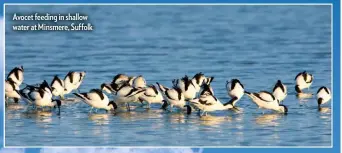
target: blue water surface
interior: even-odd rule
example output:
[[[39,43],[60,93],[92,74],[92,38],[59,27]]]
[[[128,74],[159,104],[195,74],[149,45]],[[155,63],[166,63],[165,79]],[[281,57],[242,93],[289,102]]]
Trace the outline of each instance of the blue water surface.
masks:
[[[5,146],[12,146],[332,146],[331,111],[333,102],[326,104],[321,110],[317,110],[317,103],[314,97],[306,100],[299,100],[295,97],[294,84],[296,74],[305,70],[314,75],[314,81],[309,92],[315,93],[321,85],[331,88],[331,15],[330,6],[324,6],[6,6],[6,75],[14,66],[25,65],[25,83],[31,84],[38,83],[45,79],[50,82],[55,74],[64,77],[69,70],[88,71],[80,90],[86,92],[93,88],[99,88],[101,83],[110,81],[115,74],[122,73],[133,75],[143,75],[149,84],[157,82],[170,86],[172,79],[201,72],[216,79],[212,84],[216,96],[224,103],[229,100],[225,90],[225,81],[237,77],[245,86],[246,90],[253,92],[264,90],[270,91],[278,79],[282,80],[288,87],[289,94],[283,103],[289,107],[288,116],[267,111],[263,114],[245,95],[238,103],[239,112],[227,111],[219,111],[202,118],[194,114],[188,116],[181,112],[167,113],[159,109],[160,105],[155,105],[149,110],[139,108],[132,112],[124,112],[113,115],[102,112],[88,115],[89,107],[81,102],[69,102],[63,105],[60,117],[54,112],[41,111],[27,112],[25,106],[12,104],[5,109]],[[36,24],[36,21],[12,21],[13,14],[19,12],[24,13],[82,13],[88,15],[90,20],[84,22],[93,24],[95,30],[84,32],[46,32],[38,31],[20,32],[11,30],[13,25],[28,24]],[[70,24],[70,22],[59,22],[56,24]],[[75,98],[71,94],[67,98]]]

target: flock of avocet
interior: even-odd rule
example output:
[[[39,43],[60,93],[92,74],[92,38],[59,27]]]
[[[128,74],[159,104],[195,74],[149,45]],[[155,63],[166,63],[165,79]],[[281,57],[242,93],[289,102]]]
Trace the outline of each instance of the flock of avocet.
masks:
[[[287,87],[279,79],[275,85],[272,93],[267,91],[253,92],[246,92],[243,85],[237,78],[226,82],[227,93],[232,99],[225,103],[221,103],[219,99],[215,97],[211,83],[215,77],[207,77],[202,73],[197,73],[191,78],[185,76],[182,78],[172,80],[173,87],[167,87],[162,85],[157,82],[156,85],[148,85],[142,76],[128,76],[124,74],[117,74],[110,83],[102,83],[99,89],[92,89],[86,93],[81,93],[78,89],[84,79],[86,72],[68,72],[63,81],[56,75],[49,85],[45,79],[41,84],[31,85],[23,83],[24,77],[24,69],[22,65],[21,67],[16,67],[10,71],[5,82],[5,101],[7,106],[10,97],[17,104],[21,98],[27,105],[32,105],[35,109],[47,107],[54,108],[58,107],[59,112],[64,95],[69,94],[73,91],[79,91],[73,94],[91,107],[90,113],[94,109],[102,109],[115,112],[117,109],[126,107],[127,111],[131,111],[130,103],[137,103],[146,104],[149,109],[151,103],[156,103],[160,104],[162,109],[172,111],[174,107],[185,110],[189,115],[193,109],[202,111],[201,116],[213,111],[234,109],[239,110],[235,106],[245,93],[260,109],[267,109],[282,113],[288,113],[288,108],[281,103],[287,97]],[[298,97],[308,98],[314,95],[310,93],[304,93],[302,90],[310,87],[314,78],[312,74],[305,71],[300,73],[295,77],[296,83],[295,88]],[[331,93],[328,87],[322,86],[318,90],[316,95],[318,106],[327,103],[331,98]],[[113,94],[114,99],[110,100],[104,92],[109,94]],[[19,87],[22,83],[26,86],[20,90]]]

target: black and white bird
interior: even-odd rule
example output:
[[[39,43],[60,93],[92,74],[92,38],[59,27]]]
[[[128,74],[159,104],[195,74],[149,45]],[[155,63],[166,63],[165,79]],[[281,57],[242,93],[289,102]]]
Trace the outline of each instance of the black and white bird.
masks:
[[[7,77],[7,81],[9,79],[12,79],[18,87],[23,83],[24,77],[24,70],[23,66],[19,66],[21,67],[16,67],[10,71]]]
[[[174,106],[175,107],[182,109],[185,107],[187,107],[188,110],[190,106],[186,105],[185,99],[181,89],[179,87],[175,86],[173,88],[169,88],[165,87],[157,82],[157,84],[159,88],[163,93],[164,97],[165,100],[163,101],[164,103],[162,107],[164,109],[166,109],[168,105],[169,107],[170,105],[170,112],[172,112]]]
[[[140,76],[135,77],[133,81],[133,85],[131,85],[135,88],[146,88],[146,81],[142,75],[138,75]]]
[[[79,87],[83,81],[86,74],[86,72],[85,71],[79,72],[73,71],[69,71],[67,75],[65,76],[64,81],[64,87],[65,89],[64,94],[68,94],[72,92],[70,91],[77,90],[79,91],[77,92],[80,92],[78,88],[79,88]]]
[[[327,103],[331,98],[331,94],[330,89],[324,86],[322,86],[322,88],[321,86],[317,92],[317,97],[318,107],[319,107],[323,104]]]
[[[280,80],[278,80],[273,89],[273,94],[275,98],[279,100],[279,102],[281,102],[286,98],[287,94],[287,86],[283,84]]]
[[[162,94],[161,91],[158,90],[155,85],[149,85],[146,89],[144,93],[145,94],[142,94],[139,98],[141,102],[147,102],[148,106],[148,108],[150,108],[150,104],[155,103],[159,104],[163,104],[163,101],[164,99]]]
[[[214,96],[214,92],[213,89],[210,84],[204,84],[202,87],[202,91],[200,92],[200,96],[207,95],[205,96],[212,95]]]
[[[214,79],[214,77],[206,77],[205,82],[205,84],[210,85],[211,83]]]
[[[31,86],[29,85],[19,92],[21,96],[21,97],[31,104],[32,104],[38,107],[58,107],[60,113],[60,111],[61,101],[52,99],[52,92],[50,87],[46,81],[44,79],[44,81],[39,87]]]
[[[173,85],[174,86],[180,88],[182,92],[186,101],[189,100],[194,99],[196,97],[198,90],[196,88],[195,81],[194,83],[192,79],[189,79],[187,75],[186,74],[183,78],[174,80],[172,81]]]
[[[65,90],[64,85],[64,81],[61,79],[56,75],[55,75],[50,85],[52,90],[52,94],[55,96],[59,96],[62,99],[64,99],[64,93],[65,92],[64,88]]]
[[[206,116],[208,111],[209,112],[221,110],[227,110],[235,107],[231,104],[233,103],[228,102],[224,104],[221,103],[215,96],[211,95],[203,95],[196,99],[190,100],[191,104],[192,105],[201,110],[202,110],[202,114],[199,116],[203,116],[205,112]]]
[[[39,85],[38,87],[36,86],[30,85],[26,85],[26,87],[22,88],[24,89],[19,90],[19,95],[20,93],[21,98],[25,103],[30,105],[34,105],[33,101],[30,100],[29,95],[30,92],[37,91],[37,93],[39,89]]]
[[[241,98],[244,94],[244,87],[238,79],[231,79],[231,80],[226,82],[226,89],[228,94],[231,98],[231,100],[227,103],[231,103],[234,107],[235,105]]]
[[[82,101],[91,106],[91,108],[89,112],[90,113],[92,112],[93,108],[95,108],[97,112],[97,109],[103,109],[107,111],[113,110],[114,112],[117,108],[117,106],[115,102],[113,101],[109,101],[108,97],[99,89],[92,89],[87,93],[72,93],[75,95],[82,100]]]
[[[197,95],[200,91],[203,84],[207,84],[208,85],[213,81],[214,77],[205,77],[203,73],[199,72],[201,73],[194,74],[196,75],[191,79],[186,75],[184,77],[180,79],[176,79],[172,81],[173,85],[181,89],[186,101],[196,98]]]
[[[141,88],[136,88],[132,87],[129,83],[125,83],[125,84],[121,86],[115,94],[114,97],[114,102],[119,105],[125,104],[128,111],[130,111],[130,107],[129,103],[134,102],[136,103],[137,102],[141,103],[142,102],[139,98],[143,93],[144,95],[145,89]]]
[[[257,93],[252,93],[245,91],[245,92],[259,108],[263,109],[267,109],[276,111],[284,113],[287,113],[288,111],[287,107],[285,105],[279,104],[279,100],[274,97],[273,94],[270,93],[266,91],[261,91]]]
[[[13,78],[8,78],[5,82],[5,102],[7,105],[9,97],[10,98],[13,98],[14,102],[17,103],[19,102],[19,100],[21,97],[18,90],[19,88],[16,84],[12,79]]]
[[[310,88],[310,87],[312,83],[314,78],[312,74],[310,74],[305,71],[302,72],[297,74],[296,78],[295,76],[296,84],[295,89],[297,93],[297,96],[302,97],[309,97],[313,95],[311,94],[310,94],[302,92],[303,89]]]
[[[208,85],[213,81],[214,77],[207,77],[209,78],[205,77],[205,75],[201,72],[196,74],[195,74],[193,78],[191,79],[195,86],[197,92],[199,92],[201,88],[202,85],[204,84],[208,84]]]
[[[124,74],[118,74],[114,76],[112,82],[108,83],[105,83],[101,84],[101,90],[102,90],[108,93],[115,94],[116,94],[116,93],[121,86],[123,86],[123,85],[128,83],[129,85],[133,86],[133,79],[134,81],[135,77],[130,77]]]

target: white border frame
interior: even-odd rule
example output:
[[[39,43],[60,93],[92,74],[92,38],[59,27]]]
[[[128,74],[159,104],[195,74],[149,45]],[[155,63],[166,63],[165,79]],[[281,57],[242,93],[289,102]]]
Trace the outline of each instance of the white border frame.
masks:
[[[331,90],[333,94],[333,32],[333,3],[63,3],[4,3],[3,12],[4,16],[3,21],[3,45],[4,53],[3,68],[4,70],[3,75],[6,79],[5,72],[5,49],[6,41],[5,37],[6,23],[5,25],[6,17],[5,19],[6,13],[5,12],[6,5],[38,6],[43,5],[41,6],[47,5],[67,6],[69,5],[74,6],[85,5],[83,6],[91,5],[95,5],[102,6],[100,5],[123,6],[242,6],[240,5],[247,6],[255,6],[253,5],[260,6],[330,6],[331,14],[331,24],[330,28],[331,36],[331,44],[330,48],[331,54]],[[119,148],[333,148],[333,97],[332,95],[331,104],[331,146],[6,146],[5,139],[5,105],[3,108],[3,123],[4,135],[3,140],[4,144],[4,148],[95,148],[93,147],[100,148],[114,148],[112,147]],[[5,83],[2,88],[5,89]],[[3,93],[3,98],[5,97],[5,93]],[[342,111],[342,104],[340,109]],[[341,126],[342,117],[340,124]],[[342,89],[341,94],[342,96]],[[341,42],[342,45],[342,39]],[[342,59],[342,53],[341,56]],[[342,146],[342,140],[341,143]]]

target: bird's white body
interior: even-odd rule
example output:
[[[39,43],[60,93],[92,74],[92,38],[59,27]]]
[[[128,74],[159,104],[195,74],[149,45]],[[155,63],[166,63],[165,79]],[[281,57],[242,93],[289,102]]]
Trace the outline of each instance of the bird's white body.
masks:
[[[7,79],[12,79],[18,87],[21,85],[24,79],[24,70],[23,66],[19,67],[16,67],[10,71],[7,77]],[[18,88],[17,90],[19,90]]]
[[[329,88],[325,87],[321,87],[317,92],[317,99],[319,102],[321,98],[321,101],[319,105],[321,105],[327,103],[331,98],[331,93]]]
[[[57,74],[56,77],[55,75],[51,83],[52,93],[55,96],[63,96],[64,94],[64,81],[62,79],[58,78]]]
[[[295,79],[296,81],[296,85],[298,86],[299,90],[305,89],[310,87],[313,81],[313,75],[308,73],[305,71],[303,72],[302,72],[298,74],[297,75]]]
[[[246,93],[259,108],[264,109],[268,109],[276,111],[285,112],[287,111],[287,107],[286,109],[285,106],[281,105],[279,105],[278,101],[271,93],[264,91],[262,91],[258,93]]]
[[[279,100],[279,102],[281,102],[286,98],[287,94],[287,86],[283,84],[282,84],[280,80],[278,80],[278,81],[274,87],[273,90],[273,94],[275,98]]]
[[[15,82],[8,80],[6,80],[5,83],[5,96],[9,98],[16,98],[20,99],[21,97],[18,92],[19,87],[17,86]]]
[[[139,98],[143,93],[144,93],[145,89],[139,88],[135,88],[129,85],[129,84],[125,84],[127,85],[124,85],[118,90],[114,96],[114,102],[120,105],[125,104],[126,104],[127,109],[130,110],[129,107],[129,103],[134,102],[141,102]]]
[[[177,107],[182,109],[185,106],[186,102],[185,104],[185,99],[183,94],[174,89],[170,89],[165,92],[167,94],[166,98],[168,102],[170,105],[171,111],[173,107]]]
[[[209,112],[221,110],[227,110],[233,108],[233,105],[229,104],[225,105],[220,102],[215,96],[211,95],[202,95],[201,97],[196,99],[190,100],[191,104],[192,105],[201,110],[205,112]]]
[[[144,76],[139,75],[141,76],[136,77],[133,81],[133,87],[136,88],[145,88],[146,86],[146,80],[142,77]]]
[[[244,87],[239,80],[235,79],[233,79],[229,82],[227,82],[226,87],[228,95],[232,98],[230,102],[234,107],[236,103],[236,102],[240,100],[244,94]]]
[[[65,89],[64,94],[68,94],[72,91],[78,89],[81,84],[82,83],[85,76],[86,72],[69,72],[66,76],[64,80],[64,87]]]
[[[122,74],[118,74],[115,76],[114,77],[112,81],[112,83],[117,84],[121,84],[130,80],[130,77],[126,76],[128,75]]]
[[[203,73],[198,73],[191,79],[188,78],[188,76],[182,77],[184,78],[178,79],[173,81],[174,86],[180,88],[184,96],[185,100],[188,100],[195,99],[197,95],[200,91],[201,90],[201,86],[206,83],[207,84],[209,85],[213,79],[213,77],[206,78]]]
[[[24,100],[26,102],[30,104],[33,104],[37,106],[44,107],[49,106],[47,107],[52,107],[56,106],[56,103],[53,102],[52,97],[52,93],[50,88],[46,81],[45,82],[44,80],[43,85],[39,86],[41,87],[37,87],[30,89],[24,89],[23,94],[26,94]]]
[[[140,98],[142,101],[146,101],[149,105],[152,103],[157,103],[162,104],[162,103],[164,99],[162,93],[153,85],[148,87],[147,87],[144,93],[144,94],[141,95]]]
[[[180,79],[182,80],[178,80],[178,88],[180,88],[181,89],[185,99],[187,100],[194,99],[199,91],[200,89],[200,88],[197,84],[192,81],[194,80],[187,80],[187,81]]]
[[[52,102],[52,98],[51,94],[47,91],[44,91],[44,93],[42,97],[39,92],[40,91],[34,91],[30,93],[29,94],[29,95],[33,101],[33,103],[37,106],[45,107],[46,106],[52,107],[56,105],[57,104]]]
[[[111,110],[114,109],[113,105],[109,105],[109,101],[108,97],[99,90],[95,89],[94,89],[87,93],[73,93],[84,102],[90,106],[97,109]]]
[[[160,91],[162,91],[163,96],[166,101],[170,107],[170,110],[171,112],[174,106],[179,108],[182,109],[183,109],[186,103],[185,100],[184,94],[183,94],[181,89],[175,86],[174,88],[168,88],[163,86],[158,83],[157,83],[159,87]]]

